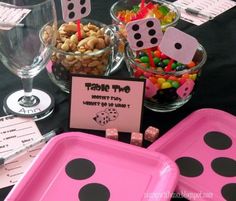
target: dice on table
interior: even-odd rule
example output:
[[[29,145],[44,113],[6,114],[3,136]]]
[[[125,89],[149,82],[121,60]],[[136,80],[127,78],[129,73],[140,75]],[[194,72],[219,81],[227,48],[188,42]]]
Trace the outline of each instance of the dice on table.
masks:
[[[158,138],[159,133],[159,129],[151,126],[149,126],[145,131],[144,135],[144,139],[148,141],[153,142]]]
[[[140,146],[142,146],[143,138],[143,134],[138,132],[133,132],[132,131],[131,136],[130,144],[138,146],[142,147]]]
[[[118,130],[115,128],[108,128],[106,129],[106,133],[105,137],[109,139],[118,140]]]

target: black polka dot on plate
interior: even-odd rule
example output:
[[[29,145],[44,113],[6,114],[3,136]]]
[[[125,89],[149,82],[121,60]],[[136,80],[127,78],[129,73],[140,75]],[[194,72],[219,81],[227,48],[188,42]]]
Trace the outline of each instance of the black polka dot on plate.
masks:
[[[154,26],[154,25],[153,21],[148,21],[146,24],[148,28],[149,26],[149,28]]]
[[[70,19],[74,18],[75,14],[74,12],[70,12],[69,14],[69,18],[72,18]]]
[[[69,177],[73,179],[80,180],[87,179],[93,175],[95,171],[95,165],[89,160],[81,158],[76,158],[78,159],[74,159],[67,163],[66,167],[65,168],[66,173]]]
[[[221,190],[222,197],[223,196],[226,200],[227,201],[236,201],[236,183],[230,183],[225,185],[224,185]]]
[[[137,47],[141,47],[139,48],[143,47],[143,42],[141,41],[139,41],[136,43]]]
[[[141,34],[140,33],[136,33],[134,36],[135,39],[137,40],[141,38]]]
[[[134,31],[138,31],[139,29],[139,25],[138,24],[134,24],[132,27],[133,32]]]
[[[175,161],[179,168],[180,172],[180,173],[182,176],[191,177],[195,177],[199,176],[203,173],[204,169],[202,163],[197,160],[193,158],[189,157],[183,157],[179,158]]]
[[[230,148],[232,146],[232,142],[231,138],[226,135],[226,134],[220,132],[214,131],[212,131],[205,134],[204,139],[205,143],[210,147],[214,149],[220,150],[224,150]]]
[[[69,3],[68,6],[68,10],[72,10],[74,8],[74,4],[73,3]]]
[[[148,32],[150,36],[152,36],[156,34],[156,31],[154,29],[150,29],[152,30],[148,30],[150,31]]]
[[[86,7],[82,7],[84,8],[81,8],[81,14],[84,14],[86,11]]]
[[[153,44],[157,44],[158,40],[157,38],[152,38],[150,42]]]
[[[84,5],[86,1],[87,0],[80,0],[80,5]]]
[[[175,43],[175,48],[179,50],[180,49],[182,48],[182,45],[179,43]]]
[[[230,158],[220,157],[221,158],[217,158],[212,161],[211,166],[214,171],[218,174],[225,177],[232,177],[236,176],[236,162],[235,160]]]
[[[92,184],[88,184],[82,187],[78,194],[79,198],[80,201],[108,201],[110,197],[110,193],[109,189],[105,186],[101,184],[97,183],[90,183]]]

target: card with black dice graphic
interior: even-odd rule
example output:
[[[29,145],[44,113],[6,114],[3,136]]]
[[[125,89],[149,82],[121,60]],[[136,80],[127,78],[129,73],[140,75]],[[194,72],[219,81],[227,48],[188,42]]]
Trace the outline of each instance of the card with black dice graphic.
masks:
[[[74,75],[72,78],[71,90],[70,113],[69,128],[73,129],[96,130],[105,130],[108,128],[117,128],[121,132],[132,132],[134,131],[139,132],[141,129],[141,125],[143,109],[143,101],[145,84],[145,80],[140,79],[126,78],[123,79],[114,77],[98,76]]]

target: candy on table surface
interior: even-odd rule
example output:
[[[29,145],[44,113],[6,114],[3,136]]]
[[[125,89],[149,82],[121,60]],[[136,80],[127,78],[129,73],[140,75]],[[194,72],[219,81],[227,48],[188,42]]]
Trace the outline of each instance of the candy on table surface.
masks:
[[[126,25],[127,37],[127,39],[131,48],[132,49],[137,51],[140,50],[147,49],[158,46],[158,45],[162,39],[163,35],[159,20],[155,18],[146,18],[148,19],[143,19],[130,22]]]
[[[118,130],[115,128],[108,128],[106,129],[106,133],[105,137],[109,139],[118,140]]]
[[[145,131],[144,135],[144,139],[148,141],[153,142],[158,138],[159,133],[159,129],[151,126],[149,126]]]
[[[160,43],[159,47],[162,52],[163,53],[167,55],[171,58],[175,60],[184,64],[189,64],[192,60],[196,52],[199,45],[198,41],[193,37],[173,27],[168,27],[170,28],[167,28]]]
[[[133,132],[132,131],[131,136],[130,144],[138,146],[142,146],[143,138],[143,134],[138,132]]]
[[[79,19],[81,19],[87,16],[88,16],[91,11],[91,4],[90,0],[69,0],[71,1],[65,0],[61,0],[62,9],[63,19],[66,22],[75,21]]]

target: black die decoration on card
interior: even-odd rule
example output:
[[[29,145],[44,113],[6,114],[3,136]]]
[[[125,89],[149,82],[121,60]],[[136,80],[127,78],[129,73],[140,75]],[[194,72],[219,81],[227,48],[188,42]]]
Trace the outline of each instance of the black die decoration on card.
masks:
[[[108,113],[104,112],[106,111],[101,111],[100,113],[99,111],[93,119],[100,125],[103,126],[107,124],[110,120],[109,121],[109,117]]]
[[[116,109],[114,108],[106,108],[105,110],[106,114],[107,112],[109,116],[109,120],[112,121],[116,120],[119,115]]]
[[[184,99],[188,97],[192,91],[194,87],[195,84],[193,80],[189,79],[187,79],[185,83],[180,87],[178,89],[176,92],[179,96],[180,97]]]
[[[136,51],[144,49],[146,49],[158,46],[161,40],[162,40],[163,34],[159,20],[155,18],[148,18],[146,19],[136,20],[128,23],[126,27],[127,35],[127,39],[131,48],[132,49]]]
[[[91,11],[91,4],[90,0],[61,0],[62,12],[64,21],[67,22],[73,21],[84,18],[84,17],[88,16]]]
[[[191,62],[194,56],[199,45],[198,41],[193,37],[173,27],[169,27],[166,31],[159,46],[160,50],[165,54],[171,58],[175,60],[184,64],[187,64]]]

